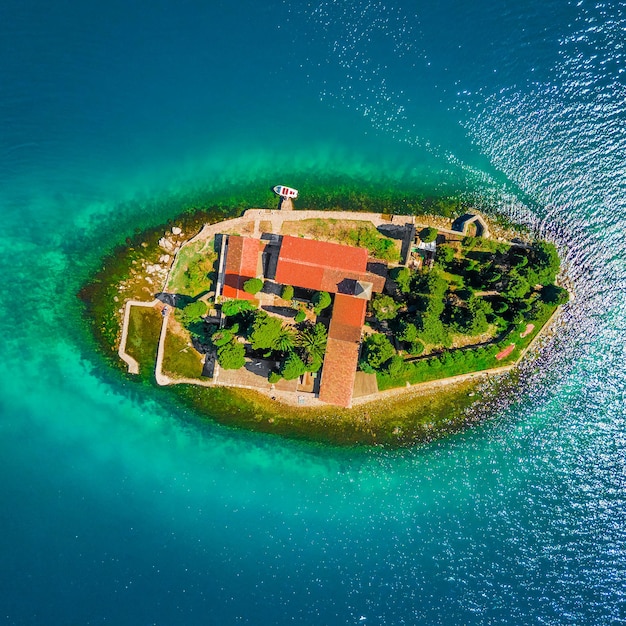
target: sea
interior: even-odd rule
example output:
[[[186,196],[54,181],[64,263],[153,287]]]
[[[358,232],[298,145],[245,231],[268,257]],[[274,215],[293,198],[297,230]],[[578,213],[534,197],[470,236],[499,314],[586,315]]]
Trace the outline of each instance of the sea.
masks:
[[[618,624],[626,622],[626,3],[622,0],[425,1],[421,0],[195,0],[77,1],[3,0],[0,9],[0,357],[0,622],[19,625],[377,625]],[[519,392],[497,398],[495,412],[467,431],[412,448],[336,447],[246,431],[195,418],[156,389],[125,378],[98,350],[76,294],[112,250],[139,229],[167,222],[191,196],[206,200],[282,183],[298,188],[300,178],[387,190],[400,186],[443,196],[455,192],[557,243],[572,296],[539,354],[521,366]]]

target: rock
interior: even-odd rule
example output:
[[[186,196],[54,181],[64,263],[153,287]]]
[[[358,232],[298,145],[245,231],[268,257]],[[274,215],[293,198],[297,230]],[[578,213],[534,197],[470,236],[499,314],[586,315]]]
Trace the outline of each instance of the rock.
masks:
[[[166,264],[170,262],[171,258],[169,254],[167,254],[160,256],[159,261],[161,263],[162,263]]]
[[[171,229],[172,234],[177,236],[181,234],[182,233],[182,229],[179,227],[176,226]]]
[[[173,242],[167,238],[165,237],[164,237],[159,240],[159,246],[164,250],[169,253],[170,253],[174,252],[175,246]]]

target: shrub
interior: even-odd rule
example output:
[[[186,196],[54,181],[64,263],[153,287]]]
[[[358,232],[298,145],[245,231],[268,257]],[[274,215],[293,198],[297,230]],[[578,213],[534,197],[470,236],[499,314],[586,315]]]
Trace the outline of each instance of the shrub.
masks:
[[[315,294],[312,299],[314,306],[315,313],[318,315],[331,304],[331,298],[329,293],[324,291],[320,291]]]
[[[274,384],[278,382],[282,379],[282,376],[278,373],[273,371],[269,373],[268,380],[269,383]]]
[[[303,322],[306,318],[306,313],[303,309],[299,309],[294,318],[296,323],[298,323]]]
[[[294,296],[294,287],[290,285],[287,285],[283,288],[281,296],[283,300],[292,300]]]
[[[252,278],[246,281],[245,280],[243,287],[244,291],[252,295],[254,295],[261,291],[264,284],[262,280],[258,278]]]

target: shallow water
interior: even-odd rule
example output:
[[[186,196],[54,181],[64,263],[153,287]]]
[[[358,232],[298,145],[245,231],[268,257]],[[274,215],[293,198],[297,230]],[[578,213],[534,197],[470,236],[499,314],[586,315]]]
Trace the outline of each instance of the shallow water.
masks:
[[[0,267],[4,283],[0,407],[2,611],[6,623],[387,624],[619,623],[623,620],[624,556],[625,296],[624,241],[626,132],[623,36],[625,3],[525,2],[496,10],[488,3],[386,3],[367,1],[225,5],[200,3],[48,3],[7,1],[0,8],[0,204],[3,220]],[[519,395],[504,399],[495,419],[466,433],[410,451],[342,451],[199,423],[148,389],[121,378],[93,351],[75,293],[109,249],[139,227],[162,222],[188,197],[227,197],[234,185],[269,186],[281,181],[285,170],[308,178],[340,177],[355,184],[412,185],[444,193],[459,188],[476,201],[497,202],[504,213],[558,242],[577,297],[539,359],[525,366]]]

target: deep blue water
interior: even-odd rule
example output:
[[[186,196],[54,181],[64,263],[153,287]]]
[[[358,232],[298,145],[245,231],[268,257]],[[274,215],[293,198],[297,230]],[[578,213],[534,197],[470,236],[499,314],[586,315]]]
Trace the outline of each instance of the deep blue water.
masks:
[[[511,3],[337,1],[305,2],[43,2],[6,0],[0,6],[0,269],[3,282],[0,375],[0,555],[0,616],[6,624],[604,624],[625,622],[625,472],[626,370],[624,366],[626,177],[626,3],[529,0]],[[444,193],[453,183],[558,242],[576,297],[539,359],[524,366],[522,391],[515,401],[504,399],[497,419],[443,442],[406,451],[342,451],[194,422],[138,385],[123,382],[88,350],[75,292],[106,251],[140,225],[166,220],[168,201],[200,187],[209,198],[240,182],[267,187],[285,171],[436,187]]]

